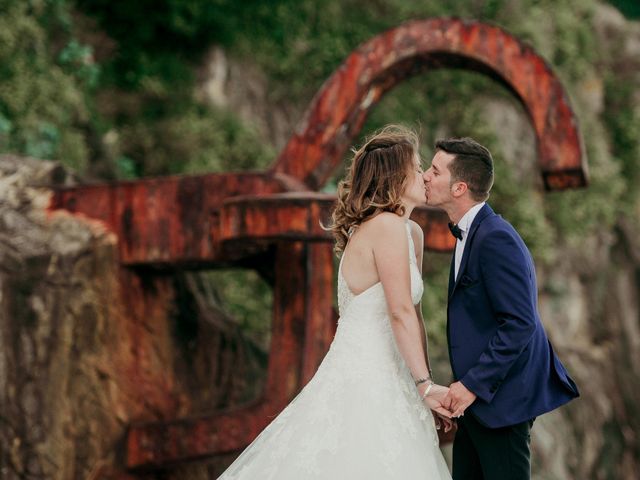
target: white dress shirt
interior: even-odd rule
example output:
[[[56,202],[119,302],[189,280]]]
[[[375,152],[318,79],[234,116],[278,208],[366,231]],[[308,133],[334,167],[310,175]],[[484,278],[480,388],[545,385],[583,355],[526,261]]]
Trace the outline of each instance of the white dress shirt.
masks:
[[[461,231],[463,240],[457,239],[455,253],[455,262],[454,279],[457,280],[458,273],[463,255],[467,237],[470,228],[476,216],[486,202],[482,202],[475,205],[467,211],[457,224]]]

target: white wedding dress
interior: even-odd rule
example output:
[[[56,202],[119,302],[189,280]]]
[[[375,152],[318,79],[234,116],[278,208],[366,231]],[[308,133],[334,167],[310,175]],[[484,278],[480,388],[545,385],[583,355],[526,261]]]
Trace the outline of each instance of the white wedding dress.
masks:
[[[323,479],[329,480],[450,479],[450,473],[439,448],[437,433],[431,412],[422,401],[409,371],[397,348],[381,283],[377,283],[358,295],[351,293],[341,273],[342,259],[338,271],[338,300],[340,317],[334,339],[316,374],[293,400],[218,479],[227,480],[290,480]],[[412,299],[415,305],[420,301],[423,290],[422,279],[417,265],[410,228],[407,222]]]

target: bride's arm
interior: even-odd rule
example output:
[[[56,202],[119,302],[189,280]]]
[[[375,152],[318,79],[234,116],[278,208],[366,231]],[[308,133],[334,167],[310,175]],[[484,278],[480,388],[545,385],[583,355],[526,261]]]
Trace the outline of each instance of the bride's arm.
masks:
[[[413,239],[416,251],[415,251],[417,263],[421,276],[422,275],[424,244],[424,236],[422,230],[418,225],[411,221],[410,222]],[[421,338],[425,354],[425,358],[430,377],[433,379],[432,369],[430,365],[428,349],[428,339],[426,331],[425,324],[422,312],[422,306],[420,301],[415,307],[416,312],[418,319],[421,332]]]
[[[418,319],[419,325],[421,332],[421,339],[423,347],[425,354],[425,359],[430,378],[433,379],[432,370],[429,360],[428,347],[428,340],[424,323],[424,319],[422,315],[421,301],[415,308]]]
[[[391,326],[399,350],[414,379],[429,378],[429,373],[419,320],[411,296],[411,281],[409,267],[409,248],[404,219],[394,214],[384,212],[371,221],[373,229],[372,236],[373,255],[379,278],[383,288],[391,320]],[[443,415],[450,416],[450,413],[439,404],[446,394],[446,387],[434,386],[429,389],[429,406]],[[418,386],[421,395],[431,385],[427,382]]]

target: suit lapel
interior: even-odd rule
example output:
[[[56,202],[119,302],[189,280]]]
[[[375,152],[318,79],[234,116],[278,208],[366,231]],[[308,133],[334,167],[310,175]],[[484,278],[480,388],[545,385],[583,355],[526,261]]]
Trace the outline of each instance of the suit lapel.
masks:
[[[453,285],[449,290],[449,297],[452,296],[461,279],[470,255],[474,236],[480,224],[488,217],[495,214],[489,205],[485,204],[478,213],[474,219],[468,233],[458,273],[458,276]],[[455,256],[455,251],[454,254],[454,258],[452,262],[452,273],[454,268]],[[450,284],[451,286],[451,281],[454,277],[453,272],[450,277]]]

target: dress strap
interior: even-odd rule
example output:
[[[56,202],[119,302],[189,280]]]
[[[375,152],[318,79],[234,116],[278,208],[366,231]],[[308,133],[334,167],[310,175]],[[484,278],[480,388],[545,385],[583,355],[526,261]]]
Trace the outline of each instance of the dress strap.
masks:
[[[409,256],[410,260],[416,264],[417,264],[417,260],[415,250],[415,246],[411,232],[411,227],[409,222],[408,219],[405,223],[408,237],[409,247]]]

